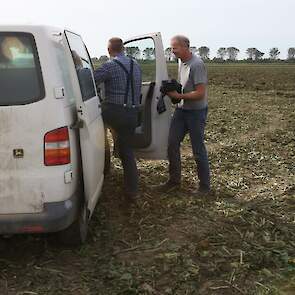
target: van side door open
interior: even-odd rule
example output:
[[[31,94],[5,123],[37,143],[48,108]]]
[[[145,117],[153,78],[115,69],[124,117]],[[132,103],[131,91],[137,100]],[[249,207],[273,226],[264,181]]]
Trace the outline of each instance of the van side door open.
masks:
[[[71,127],[79,129],[82,164],[83,171],[84,193],[88,208],[92,214],[102,187],[104,175],[103,173],[105,152],[104,148],[105,142],[104,131],[104,127],[101,115],[100,103],[96,91],[93,75],[93,70],[90,58],[87,49],[80,36],[69,31],[65,31],[65,44],[69,44],[69,48],[67,55],[73,68],[72,76],[75,92],[75,96],[77,111],[77,122]]]
[[[143,80],[138,125],[135,136],[133,140],[133,145],[139,158],[148,159],[167,159],[167,154],[168,137],[172,111],[171,101],[168,97],[164,97],[164,105],[162,102],[160,88],[163,80],[168,80],[168,75],[166,61],[160,32],[149,34],[128,39],[124,42],[126,55],[133,57],[137,61],[141,67]]]

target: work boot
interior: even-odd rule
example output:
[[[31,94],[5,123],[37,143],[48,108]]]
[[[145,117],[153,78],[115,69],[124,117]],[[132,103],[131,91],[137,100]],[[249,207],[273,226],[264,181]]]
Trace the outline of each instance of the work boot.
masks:
[[[167,182],[157,185],[152,186],[153,190],[164,193],[168,193],[172,191],[179,190],[181,186],[182,185],[178,182],[176,182],[169,180]]]
[[[191,191],[191,194],[197,197],[199,197],[213,201],[216,200],[216,196],[214,191],[212,189],[204,187],[199,186],[197,189]]]

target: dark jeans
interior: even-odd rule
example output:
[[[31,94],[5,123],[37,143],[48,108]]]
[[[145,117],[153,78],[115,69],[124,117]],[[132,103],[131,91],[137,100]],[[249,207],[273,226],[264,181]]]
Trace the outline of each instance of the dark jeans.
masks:
[[[126,193],[137,193],[138,189],[138,174],[136,162],[134,154],[133,149],[130,143],[131,139],[134,135],[137,122],[137,110],[132,108],[125,108],[121,106],[113,104],[102,104],[102,114],[104,122],[106,125],[114,130],[116,134],[116,143],[123,168],[124,172],[124,179],[125,189]]]
[[[210,176],[208,156],[204,141],[204,134],[208,109],[208,108],[200,110],[188,110],[176,109],[172,119],[169,135],[168,151],[170,182],[180,183],[181,179],[181,168],[180,145],[187,133],[189,133],[194,157],[197,165],[197,176],[198,174],[200,188],[205,189],[210,189]]]

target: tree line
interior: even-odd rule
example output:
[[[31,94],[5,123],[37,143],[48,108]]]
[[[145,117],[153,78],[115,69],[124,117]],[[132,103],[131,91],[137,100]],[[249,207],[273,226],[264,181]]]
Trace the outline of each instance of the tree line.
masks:
[[[211,61],[222,62],[227,60],[230,61],[236,61],[239,53],[241,53],[239,49],[235,47],[220,47],[217,51],[217,56],[212,59],[210,59],[210,48],[206,46],[202,46],[198,48],[194,47],[191,47],[191,51],[198,54],[202,59],[207,60],[213,60]],[[274,47],[269,50],[269,58],[263,58],[266,54],[254,47],[250,47],[252,48],[247,48],[246,53],[247,58],[245,59],[248,61],[253,61],[258,62],[263,60],[272,61],[280,60],[279,57],[281,53],[277,47]],[[295,61],[295,47],[290,47],[287,52],[287,61]],[[172,62],[175,58],[170,47],[165,50],[166,59]]]
[[[191,49],[192,53],[197,54],[206,61],[221,62],[229,61],[234,62],[238,60],[239,49],[235,47],[220,47],[217,51],[217,55],[210,60],[210,48],[206,46],[202,46],[198,48],[193,46],[189,49]],[[264,58],[265,53],[261,51],[254,47],[249,47],[245,52],[247,57],[244,61],[254,62],[281,61],[279,57],[281,53],[277,47],[274,47],[269,50],[269,58]],[[142,50],[136,46],[131,47],[125,47],[125,53],[130,56],[138,60],[146,61],[150,61],[155,59],[155,48],[148,47]],[[165,48],[165,54],[166,60],[172,62],[177,60],[173,53],[171,47]],[[295,62],[295,47],[290,47],[287,52],[287,61]],[[93,61],[103,63],[108,60],[108,56],[104,55],[99,58],[93,58]]]

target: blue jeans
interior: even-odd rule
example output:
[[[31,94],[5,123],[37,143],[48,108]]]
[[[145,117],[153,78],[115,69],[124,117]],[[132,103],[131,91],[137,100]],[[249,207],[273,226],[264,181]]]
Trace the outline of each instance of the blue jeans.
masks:
[[[194,157],[197,165],[197,176],[198,174],[200,188],[208,190],[210,189],[210,174],[208,156],[204,141],[204,135],[207,116],[208,108],[198,110],[190,110],[176,109],[173,116],[170,128],[168,144],[168,151],[169,167],[170,181],[176,183],[180,183],[181,179],[181,165],[180,146],[186,134],[189,133]]]
[[[102,114],[104,122],[108,127],[112,128],[116,135],[116,143],[123,168],[124,173],[124,177],[125,193],[137,193],[138,189],[138,172],[134,152],[131,144],[131,140],[134,135],[137,123],[137,119],[138,115],[136,109],[128,108],[124,108],[123,106],[111,104],[102,104]]]

